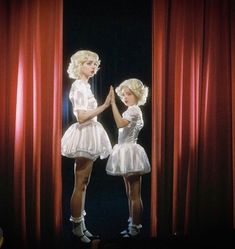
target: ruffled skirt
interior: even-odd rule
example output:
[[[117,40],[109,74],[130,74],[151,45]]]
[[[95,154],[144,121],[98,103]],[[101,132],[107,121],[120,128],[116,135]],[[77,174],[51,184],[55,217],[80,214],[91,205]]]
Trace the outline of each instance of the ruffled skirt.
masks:
[[[135,174],[139,174],[141,175],[149,173],[151,170],[149,160],[145,151],[143,147],[138,144],[134,143],[125,143],[123,144],[116,144],[114,147],[112,152],[109,157],[107,162],[106,169],[107,174],[112,175],[118,175],[125,176]]]
[[[99,157],[103,159],[108,157],[112,150],[112,147],[108,136],[103,126],[99,122],[91,120],[91,121],[82,124],[76,123],[72,124],[65,132],[61,140],[61,154],[66,157],[71,158],[83,157],[88,158],[94,161]]]

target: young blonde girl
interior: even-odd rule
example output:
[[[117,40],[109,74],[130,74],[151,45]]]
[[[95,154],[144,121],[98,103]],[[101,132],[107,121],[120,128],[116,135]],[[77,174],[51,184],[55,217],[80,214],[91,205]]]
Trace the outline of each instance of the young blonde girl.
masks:
[[[85,220],[85,208],[86,190],[89,183],[94,161],[99,157],[102,159],[108,157],[112,148],[109,138],[101,123],[97,122],[97,116],[110,106],[110,96],[108,95],[103,105],[98,106],[95,98],[91,90],[89,79],[95,75],[99,69],[100,61],[97,54],[88,50],[80,50],[73,55],[67,71],[70,78],[75,79],[70,90],[69,96],[77,122],[71,125],[65,132],[62,138],[61,145],[61,152],[63,156],[75,159],[74,170],[74,187],[70,202],[71,215],[70,220],[73,225],[72,233],[83,243],[90,243],[94,236],[86,229]]]
[[[148,88],[138,79],[132,78],[124,81],[115,89],[117,94],[128,109],[121,115],[117,107],[115,100],[115,95],[113,87],[111,85],[111,103],[113,115],[118,129],[118,143],[114,146],[107,162],[106,169],[107,174],[115,176],[122,176],[124,180],[126,192],[128,200],[129,210],[129,224],[127,229],[121,232],[122,237],[134,237],[139,235],[142,227],[141,221],[143,210],[143,205],[141,195],[141,185],[142,175],[149,173],[151,170],[149,161],[146,153],[143,147],[137,143],[139,132],[143,127],[144,123],[141,110],[139,106],[145,104],[148,94]]]

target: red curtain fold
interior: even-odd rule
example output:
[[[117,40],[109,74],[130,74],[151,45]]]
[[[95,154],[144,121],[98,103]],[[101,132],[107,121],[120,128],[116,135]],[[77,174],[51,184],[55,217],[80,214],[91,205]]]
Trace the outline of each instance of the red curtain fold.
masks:
[[[61,122],[62,62],[62,34],[63,0],[54,0],[50,1],[40,0],[31,0],[13,1],[0,1],[0,22],[1,32],[0,45],[1,56],[0,61],[0,95],[1,113],[0,138],[0,157],[1,163],[0,170],[1,218],[0,223],[6,238],[6,243],[10,241],[21,241],[25,247],[33,243],[39,244],[44,239],[59,238],[61,230],[61,158],[60,154]]]
[[[232,123],[232,172],[231,177],[232,175],[233,193],[233,228],[235,228],[235,28],[234,30],[235,24],[235,3],[231,1],[230,6],[230,10],[231,10],[229,18],[231,23],[230,27],[231,37],[231,66],[231,98],[232,98],[231,102],[232,108],[231,107]]]
[[[234,51],[234,2],[218,0],[153,0],[152,53],[153,76],[152,87],[152,107],[153,111],[152,124],[152,158],[151,229],[152,235],[162,234],[185,234],[189,233],[234,228],[234,182],[235,178],[234,169],[234,108]]]

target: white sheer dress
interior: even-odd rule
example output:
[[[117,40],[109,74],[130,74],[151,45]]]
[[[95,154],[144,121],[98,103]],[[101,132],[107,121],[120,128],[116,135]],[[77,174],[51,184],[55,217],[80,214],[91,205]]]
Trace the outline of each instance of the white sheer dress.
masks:
[[[108,136],[104,128],[101,123],[97,121],[97,117],[94,118],[81,124],[77,122],[73,124],[67,129],[62,137],[61,142],[61,154],[66,157],[71,158],[83,157],[88,158],[94,161],[99,157],[103,159],[108,157],[112,150],[112,147]],[[81,80],[76,80],[72,85],[70,90],[69,97],[73,107],[73,111],[75,115],[77,110],[92,110],[97,108],[97,102],[90,88],[90,84]]]
[[[129,107],[122,115],[123,118],[129,121],[128,127],[119,128],[118,133],[118,144],[115,145],[112,152],[109,157],[107,162],[106,169],[107,174],[112,175],[120,175],[124,176],[125,175],[138,174],[142,175],[151,172],[149,160],[145,151],[143,147],[137,143],[139,133],[142,128],[144,124],[142,116],[142,112],[140,108],[136,105]]]

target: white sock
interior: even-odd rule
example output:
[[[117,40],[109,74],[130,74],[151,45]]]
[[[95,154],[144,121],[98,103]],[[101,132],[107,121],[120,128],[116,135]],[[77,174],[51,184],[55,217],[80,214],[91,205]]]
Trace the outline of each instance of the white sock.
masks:
[[[132,223],[132,217],[129,217],[127,221],[129,222],[127,223]]]
[[[81,241],[85,243],[89,243],[92,241],[84,234],[83,230],[82,223],[84,219],[83,217],[75,218],[71,216],[70,218],[70,222],[71,220],[73,224],[73,229],[72,231],[75,236],[78,236]]]
[[[119,233],[122,235],[124,235],[128,233],[128,229],[126,229],[122,231]],[[131,223],[132,225],[132,217],[129,217],[127,221],[128,223],[128,228]]]
[[[84,219],[81,223],[82,229],[84,233],[87,237],[92,237],[93,235],[94,234],[90,234],[92,233],[88,231],[85,224],[85,220]]]
[[[123,236],[126,237],[133,236],[133,237],[138,235],[140,234],[140,230],[142,227],[142,225],[141,224],[137,225],[133,224],[130,224],[128,228],[128,233],[130,233]]]
[[[85,210],[83,210],[82,214],[83,218],[82,223],[82,228],[84,233],[87,237],[91,237],[94,235],[92,233],[87,230],[85,223],[85,218],[84,218],[86,214]]]

